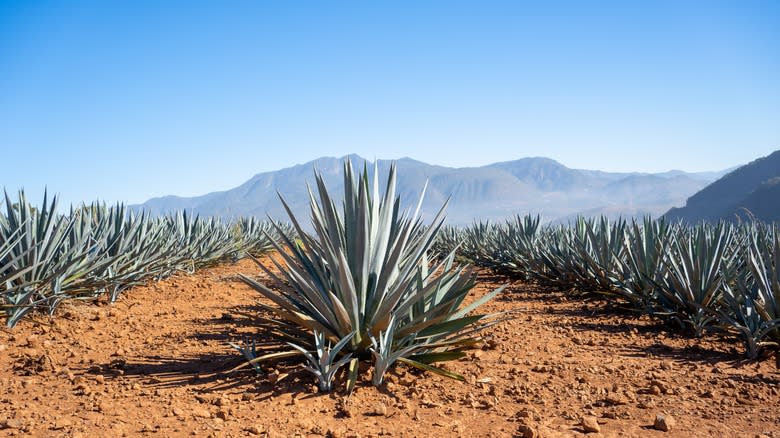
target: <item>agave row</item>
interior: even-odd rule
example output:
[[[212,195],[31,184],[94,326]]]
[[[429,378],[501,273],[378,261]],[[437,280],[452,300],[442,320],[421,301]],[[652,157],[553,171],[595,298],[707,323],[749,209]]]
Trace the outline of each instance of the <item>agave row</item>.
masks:
[[[161,217],[130,211],[123,205],[110,206],[93,204],[70,209],[68,214],[58,214],[56,197],[50,201],[45,194],[41,206],[33,206],[21,190],[15,202],[5,193],[5,211],[0,213],[0,306],[8,326],[13,326],[28,313],[38,310],[52,314],[63,300],[92,299],[104,295],[113,302],[128,288],[146,281],[162,279],[178,271],[188,272],[248,253],[258,254],[268,250],[275,229],[284,229],[284,225],[273,226],[270,222],[248,218],[233,222],[224,222],[218,219],[194,217],[184,211]]]
[[[758,223],[729,224],[722,223],[691,226],[648,218],[628,222],[621,220],[611,221],[605,218],[578,218],[569,224],[540,226],[539,216],[519,216],[500,224],[479,223],[465,228],[445,228],[435,243],[441,252],[459,246],[464,257],[508,275],[540,282],[579,293],[598,293],[620,306],[658,316],[689,329],[698,337],[711,330],[725,330],[739,337],[745,345],[746,355],[755,359],[762,348],[780,345],[780,235],[777,226]]]

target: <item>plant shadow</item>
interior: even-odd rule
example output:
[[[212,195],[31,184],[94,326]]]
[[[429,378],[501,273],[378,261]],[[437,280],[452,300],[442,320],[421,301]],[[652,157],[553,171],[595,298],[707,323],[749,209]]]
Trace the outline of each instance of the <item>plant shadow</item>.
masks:
[[[226,347],[223,351],[181,356],[161,355],[130,356],[112,359],[103,363],[93,364],[85,371],[90,374],[101,375],[108,379],[121,377],[150,389],[179,387],[186,386],[196,388],[197,392],[204,393],[239,388],[246,393],[271,397],[284,393],[311,393],[313,378],[299,366],[301,359],[295,358],[260,364],[256,369],[249,365],[246,359],[239,350],[227,351],[231,343],[245,348],[253,342],[259,355],[276,350],[289,350],[274,333],[274,325],[269,323],[271,315],[260,305],[243,305],[230,308],[218,317],[193,319],[191,324],[199,329],[189,334],[188,338],[209,344],[217,343]]]

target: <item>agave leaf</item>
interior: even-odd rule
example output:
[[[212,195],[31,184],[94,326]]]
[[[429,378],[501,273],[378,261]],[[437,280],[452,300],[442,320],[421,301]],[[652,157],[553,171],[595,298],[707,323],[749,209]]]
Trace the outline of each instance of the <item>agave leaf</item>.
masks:
[[[408,365],[422,370],[431,372],[456,380],[461,381],[465,381],[465,377],[457,373],[445,370],[441,368],[437,367],[421,362],[416,361],[410,358],[402,357],[397,360],[400,362]]]
[[[262,362],[277,360],[293,357],[299,356],[303,353],[296,349],[294,350],[271,353],[261,356],[255,358],[241,364],[229,370],[228,369],[228,373],[232,373],[236,371],[255,364]],[[241,348],[236,346],[233,343],[234,348]]]
[[[430,364],[436,362],[442,362],[446,361],[457,360],[466,356],[465,352],[455,350],[457,351],[450,351],[416,354],[409,357],[409,359],[422,363],[426,364]]]
[[[446,321],[438,324],[433,325],[421,331],[417,335],[417,337],[423,339],[451,333],[455,333],[485,317],[485,315],[474,315],[472,316],[468,316]]]
[[[348,375],[346,389],[347,394],[351,395],[356,385],[358,377],[359,367],[359,363],[358,358],[351,358],[348,370]]]

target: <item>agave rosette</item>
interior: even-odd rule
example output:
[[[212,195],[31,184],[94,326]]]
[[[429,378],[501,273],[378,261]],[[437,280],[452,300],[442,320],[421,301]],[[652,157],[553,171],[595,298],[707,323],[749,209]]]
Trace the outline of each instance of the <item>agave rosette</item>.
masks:
[[[473,334],[497,321],[484,314],[471,315],[470,312],[499,293],[499,288],[466,306],[460,307],[475,283],[475,274],[469,266],[454,266],[454,251],[435,264],[429,262],[428,255],[444,219],[444,206],[428,225],[424,225],[419,215],[424,189],[413,215],[401,211],[400,200],[395,194],[396,168],[391,166],[384,195],[380,197],[377,168],[370,183],[367,168],[357,179],[350,162],[344,164],[344,199],[341,213],[318,173],[316,179],[319,203],[310,189],[310,200],[313,234],[305,231],[286,203],[282,200],[300,240],[294,240],[282,233],[282,242],[275,244],[282,261],[273,260],[280,275],[258,263],[274,282],[274,289],[245,275],[241,278],[276,305],[267,307],[286,323],[279,333],[299,345],[307,339],[300,330],[323,333],[333,343],[352,335],[344,350],[359,359],[370,359],[374,356],[390,358],[455,378],[463,378],[428,363],[463,357],[462,350],[471,346],[477,341]],[[392,364],[374,369],[376,383],[376,372],[382,373]],[[354,386],[355,372],[350,374],[348,385]]]

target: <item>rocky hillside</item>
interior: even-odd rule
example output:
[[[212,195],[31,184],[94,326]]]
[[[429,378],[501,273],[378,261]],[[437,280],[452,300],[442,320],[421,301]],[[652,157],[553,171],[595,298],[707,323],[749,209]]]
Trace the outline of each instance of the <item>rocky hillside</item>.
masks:
[[[768,156],[760,158],[729,173],[690,197],[684,207],[671,209],[665,216],[671,219],[692,222],[726,220],[733,221],[752,217],[767,222],[780,222],[780,151],[776,151]]]

